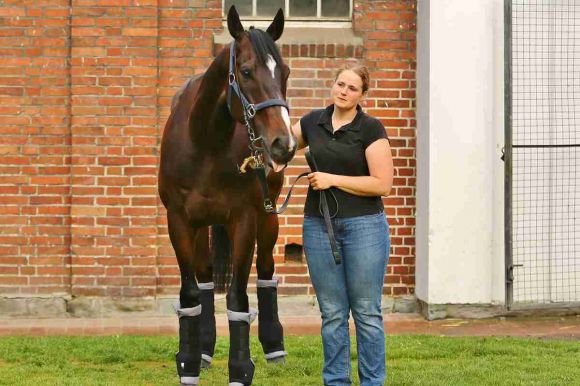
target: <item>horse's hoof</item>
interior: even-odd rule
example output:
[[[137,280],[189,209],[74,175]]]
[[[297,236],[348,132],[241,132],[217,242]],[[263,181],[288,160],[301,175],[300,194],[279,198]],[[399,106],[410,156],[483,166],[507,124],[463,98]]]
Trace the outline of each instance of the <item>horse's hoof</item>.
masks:
[[[282,356],[274,358],[270,359],[267,359],[267,363],[276,364],[285,364],[285,356]]]
[[[211,362],[208,361],[204,359],[201,359],[200,369],[209,369],[211,366]]]

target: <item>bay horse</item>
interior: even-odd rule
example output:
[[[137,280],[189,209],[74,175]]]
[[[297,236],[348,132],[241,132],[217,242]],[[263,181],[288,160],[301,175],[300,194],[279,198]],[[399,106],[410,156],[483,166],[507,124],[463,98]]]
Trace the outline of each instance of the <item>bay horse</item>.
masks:
[[[167,211],[168,233],[179,264],[181,279],[179,303],[175,308],[179,318],[179,350],[176,355],[177,371],[182,385],[198,385],[200,369],[211,365],[216,337],[214,310],[214,291],[227,290],[226,298],[230,337],[229,365],[229,385],[251,385],[255,366],[250,357],[249,340],[250,323],[256,318],[256,311],[249,308],[247,287],[255,246],[257,242],[257,281],[259,336],[267,361],[283,362],[285,358],[283,330],[278,317],[277,300],[277,281],[274,277],[273,249],[278,235],[278,218],[273,204],[279,195],[284,180],[283,169],[293,157],[296,149],[296,140],[292,135],[287,105],[285,101],[287,80],[290,72],[275,43],[284,30],[284,16],[281,8],[266,31],[252,28],[245,31],[233,5],[228,12],[227,25],[233,41],[220,52],[205,73],[188,81],[175,95],[162,138],[158,185],[160,198]]]

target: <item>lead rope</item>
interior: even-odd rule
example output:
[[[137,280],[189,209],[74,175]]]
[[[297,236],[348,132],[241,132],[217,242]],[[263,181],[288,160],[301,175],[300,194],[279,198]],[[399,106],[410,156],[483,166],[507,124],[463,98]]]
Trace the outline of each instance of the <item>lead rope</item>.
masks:
[[[332,224],[332,220],[338,213],[338,202],[333,192],[329,189],[325,190],[320,190],[319,212],[321,210],[323,215],[334,260],[336,265],[340,265],[342,259],[336,243],[336,240]],[[334,199],[336,204],[336,212],[331,216],[330,216],[326,194],[325,194],[328,190]],[[314,172],[319,171],[313,155],[309,152],[306,152],[305,155],[307,161],[312,171]]]

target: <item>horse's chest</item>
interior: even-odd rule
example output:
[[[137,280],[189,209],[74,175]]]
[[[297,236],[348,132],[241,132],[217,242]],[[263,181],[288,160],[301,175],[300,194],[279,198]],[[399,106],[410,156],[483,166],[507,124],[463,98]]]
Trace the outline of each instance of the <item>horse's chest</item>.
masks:
[[[188,196],[185,203],[185,209],[191,225],[196,226],[201,226],[219,223],[226,223],[230,213],[230,208],[224,205],[220,197],[203,195],[196,191],[192,191]]]
[[[249,201],[248,192],[251,189],[247,182],[242,180],[235,184],[211,184],[217,188],[206,188],[194,189],[188,193],[185,203],[186,211],[192,225],[199,226],[220,223],[227,223],[232,213],[236,212],[245,207],[249,209],[253,206]]]

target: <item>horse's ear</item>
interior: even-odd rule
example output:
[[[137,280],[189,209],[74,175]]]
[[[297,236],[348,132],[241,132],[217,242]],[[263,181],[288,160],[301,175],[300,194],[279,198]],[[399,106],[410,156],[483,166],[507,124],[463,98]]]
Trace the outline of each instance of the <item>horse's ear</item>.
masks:
[[[227,19],[228,29],[232,37],[237,40],[243,35],[244,29],[240,21],[239,15],[234,5],[232,5],[229,10]]]
[[[269,27],[268,26],[267,32],[275,42],[276,41],[281,37],[284,29],[284,14],[282,9],[280,8],[277,13],[273,21]]]

